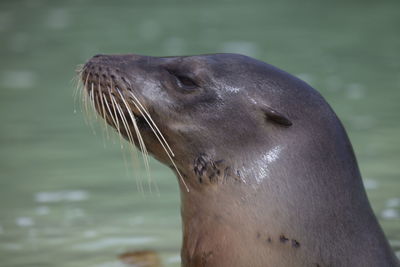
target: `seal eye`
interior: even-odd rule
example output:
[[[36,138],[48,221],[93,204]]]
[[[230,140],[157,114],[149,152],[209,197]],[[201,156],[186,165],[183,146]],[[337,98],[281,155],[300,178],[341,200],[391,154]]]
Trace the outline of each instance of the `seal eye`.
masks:
[[[187,77],[179,75],[175,75],[178,80],[182,86],[187,87],[193,89],[198,86],[196,84],[196,83],[191,79]]]
[[[192,91],[198,88],[198,86],[195,81],[186,75],[178,73],[171,71],[169,71],[170,74],[174,76],[177,84],[179,88],[180,89],[184,90],[186,92]]]

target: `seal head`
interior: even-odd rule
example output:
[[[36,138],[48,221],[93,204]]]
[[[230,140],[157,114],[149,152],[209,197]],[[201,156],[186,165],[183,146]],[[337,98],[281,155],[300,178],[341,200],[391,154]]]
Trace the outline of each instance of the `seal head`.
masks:
[[[182,260],[183,266],[264,266],[399,266],[397,261],[370,207],[352,148],[345,131],[335,114],[319,93],[299,79],[266,63],[242,55],[230,54],[173,57],[152,57],[133,55],[97,55],[83,67],[82,80],[99,114],[128,140],[134,143],[143,151],[144,147],[156,158],[173,169],[178,174],[181,190],[183,233]]]
[[[241,148],[246,147],[246,142],[259,147],[259,139],[265,139],[265,131],[269,127],[285,128],[293,123],[278,110],[287,105],[293,105],[277,95],[273,97],[266,97],[265,82],[272,84],[279,82],[272,77],[268,77],[269,73],[260,73],[260,67],[266,64],[241,55],[223,54],[214,55],[168,58],[158,58],[133,55],[105,56],[99,55],[94,57],[85,65],[82,75],[82,79],[88,89],[89,94],[92,89],[95,97],[102,93],[109,104],[113,104],[109,98],[110,92],[119,103],[125,115],[129,115],[124,104],[120,99],[122,94],[135,116],[141,131],[151,130],[145,122],[137,107],[131,104],[134,96],[149,113],[161,131],[171,143],[179,165],[183,170],[193,163],[193,159],[206,152],[220,155],[212,155],[216,158]],[[169,165],[169,160],[153,134],[142,133],[149,151],[159,160]],[[115,126],[106,109],[105,116],[110,125]],[[98,112],[103,115],[101,104],[98,99]],[[120,123],[121,131],[128,140],[128,135]],[[239,73],[231,66],[240,66],[241,72]],[[252,83],[245,82],[251,78]],[[265,79],[260,79],[261,74]],[[293,101],[297,100],[294,95]]]

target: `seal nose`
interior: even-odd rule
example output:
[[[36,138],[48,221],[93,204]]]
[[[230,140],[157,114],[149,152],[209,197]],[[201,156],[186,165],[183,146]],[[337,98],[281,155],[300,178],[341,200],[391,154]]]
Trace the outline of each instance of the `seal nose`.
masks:
[[[112,60],[113,56],[111,55],[99,54],[97,54],[95,55],[87,61],[89,62],[87,63],[96,63],[94,64],[99,63],[104,61],[108,61],[107,62]]]
[[[99,67],[97,66],[102,66],[107,65],[114,61],[113,58],[113,56],[109,55],[101,54],[97,54],[91,58],[85,63],[84,68],[85,69],[94,70],[92,69]]]

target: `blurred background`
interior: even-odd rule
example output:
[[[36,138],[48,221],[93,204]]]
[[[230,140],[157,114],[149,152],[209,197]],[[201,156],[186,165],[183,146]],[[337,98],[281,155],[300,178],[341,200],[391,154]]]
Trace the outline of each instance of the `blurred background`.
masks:
[[[77,101],[75,114],[73,97],[75,68],[97,53],[133,53],[156,56],[184,55],[221,52],[242,53],[265,61],[300,77],[322,93],[343,121],[354,147],[372,205],[395,251],[400,256],[400,103],[400,1],[316,1],[208,0],[196,1],[184,0],[131,1],[81,0],[61,1],[39,0],[0,0],[0,262],[0,266],[122,266],[116,255],[131,250],[151,249],[158,252],[165,266],[179,266],[179,255],[181,236],[179,193],[176,179],[170,170],[152,160],[152,173],[160,192],[139,191],[128,157],[125,164],[118,141],[106,140],[100,126],[94,133],[85,123]],[[143,172],[143,167],[135,172]]]

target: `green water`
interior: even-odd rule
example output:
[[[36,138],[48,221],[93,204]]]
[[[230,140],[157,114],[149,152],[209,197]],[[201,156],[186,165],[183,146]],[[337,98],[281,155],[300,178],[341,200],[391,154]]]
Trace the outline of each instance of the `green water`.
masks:
[[[126,174],[126,167],[118,144],[103,139],[100,129],[95,136],[84,121],[81,113],[74,114],[72,77],[76,66],[97,53],[134,53],[152,55],[173,55],[224,52],[239,52],[261,59],[288,71],[307,81],[324,95],[343,121],[353,143],[372,205],[394,249],[400,254],[400,103],[400,1],[394,1],[215,1],[93,1],[47,1],[41,0],[11,1],[1,0],[0,5],[0,120],[0,266],[122,266],[117,259],[117,254],[131,250],[150,249],[159,252],[165,266],[179,266],[179,253],[181,238],[179,211],[179,195],[176,180],[171,171],[152,161],[152,174],[159,188],[159,195],[146,189],[144,194],[137,189],[137,182],[132,174]]]

